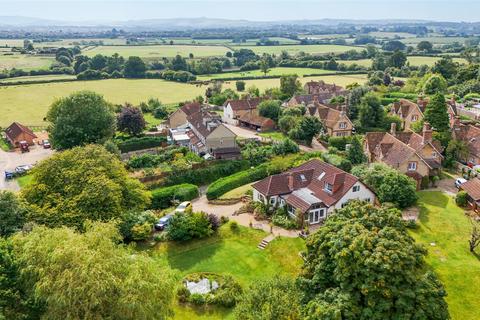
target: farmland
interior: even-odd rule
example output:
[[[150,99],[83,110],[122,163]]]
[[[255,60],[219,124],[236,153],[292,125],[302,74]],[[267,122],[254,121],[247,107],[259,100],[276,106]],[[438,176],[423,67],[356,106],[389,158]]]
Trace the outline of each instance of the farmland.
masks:
[[[43,119],[50,104],[57,98],[63,97],[80,90],[92,90],[104,95],[108,101],[119,104],[127,101],[136,104],[149,98],[154,97],[167,104],[185,101],[204,94],[206,87],[154,79],[140,79],[136,80],[118,79],[111,79],[107,80],[62,82],[56,83],[20,85],[16,86],[0,87],[0,112],[2,116],[0,120],[0,126],[7,126],[13,121],[18,121],[27,125],[43,125]],[[300,79],[303,83],[312,80],[321,80],[343,86],[356,82],[363,84],[366,80],[366,75],[335,75],[331,76],[321,76],[309,77]],[[245,80],[247,88],[253,84],[261,90],[280,86],[280,79],[274,79]],[[235,81],[231,81],[224,84],[224,88],[235,88]]]
[[[352,46],[332,45],[283,45],[285,46],[280,45],[278,46],[241,46],[237,48],[241,48],[250,49],[257,54],[261,54],[265,53],[270,54],[279,54],[283,51],[285,51],[292,55],[302,52],[313,54],[332,53],[340,53],[345,52],[351,50],[355,50],[360,51],[364,49],[361,47]]]
[[[48,69],[54,61],[54,57],[37,56],[31,55],[26,55],[15,54],[11,55],[0,55],[0,70],[16,68],[25,70],[40,69]]]
[[[172,57],[179,55],[186,57],[191,53],[196,57],[221,56],[225,56],[226,52],[230,51],[229,49],[223,46],[219,46],[207,45],[203,46],[185,45],[152,45],[148,46],[97,46],[83,52],[86,55],[91,57],[100,54],[110,56],[116,53],[124,57],[134,56],[138,56],[142,58],[153,58]]]
[[[67,80],[76,79],[76,76],[72,75],[60,74],[58,75],[52,75],[30,76],[16,77],[10,78],[0,79],[0,83],[5,83],[24,82],[47,81],[56,80]]]
[[[310,68],[296,68],[279,67],[273,68],[267,73],[267,76],[279,76],[289,74],[297,74],[298,76],[302,76],[310,74],[315,74],[332,73],[332,71],[320,69]],[[261,70],[253,70],[251,71],[244,71],[226,72],[218,74],[208,75],[196,77],[200,80],[221,79],[225,78],[242,77],[260,77],[265,75]]]

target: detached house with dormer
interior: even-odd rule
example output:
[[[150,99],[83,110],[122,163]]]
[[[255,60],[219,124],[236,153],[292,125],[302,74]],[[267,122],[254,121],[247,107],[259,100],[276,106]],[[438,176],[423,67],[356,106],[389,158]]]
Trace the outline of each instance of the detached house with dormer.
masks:
[[[315,102],[307,107],[307,114],[316,117],[320,120],[323,125],[325,130],[325,134],[333,137],[334,136],[339,137],[352,135],[353,129],[354,129],[353,124],[346,114],[344,110],[340,111],[336,109],[329,107],[319,103]]]
[[[297,214],[301,214],[307,224],[315,224],[320,223],[326,219],[335,209],[341,208],[347,204],[350,200],[362,200],[373,204],[375,201],[375,194],[356,177],[338,168],[317,159],[313,159],[297,167],[280,174],[273,175],[266,178],[253,184],[253,200],[262,203],[271,207],[286,207],[287,211],[291,218],[298,219]]]
[[[420,188],[421,182],[424,177],[431,177],[439,175],[443,158],[441,154],[442,149],[439,143],[432,141],[432,131],[428,123],[424,124],[422,135],[412,132],[396,132],[396,123],[392,123],[390,133],[386,132],[369,132],[365,135],[364,144],[364,149],[370,163],[371,162],[378,162],[386,164],[411,177],[417,182],[417,188]]]

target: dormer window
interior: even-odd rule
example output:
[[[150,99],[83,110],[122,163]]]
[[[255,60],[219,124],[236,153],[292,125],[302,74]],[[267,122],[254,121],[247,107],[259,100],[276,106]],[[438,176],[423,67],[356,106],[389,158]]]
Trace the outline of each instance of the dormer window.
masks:
[[[306,182],[307,181],[305,175],[301,174],[300,177],[300,178],[302,182]]]
[[[333,191],[333,185],[329,183],[325,183],[325,191],[330,192],[328,193],[332,193]]]
[[[414,122],[418,120],[418,115],[413,115],[412,118],[412,122]]]
[[[416,171],[417,167],[417,162],[409,162],[408,165],[408,170],[411,171]]]
[[[345,129],[347,126],[346,122],[340,122],[339,126],[341,130],[342,129]]]

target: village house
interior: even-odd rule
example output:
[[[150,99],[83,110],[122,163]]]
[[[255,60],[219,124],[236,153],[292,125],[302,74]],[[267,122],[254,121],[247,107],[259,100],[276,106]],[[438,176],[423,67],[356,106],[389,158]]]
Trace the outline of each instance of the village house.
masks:
[[[294,107],[298,105],[308,106],[316,102],[324,104],[328,103],[328,102],[333,96],[331,93],[327,92],[326,93],[318,94],[299,95],[295,95],[284,105],[287,107]]]
[[[187,117],[187,126],[191,129],[186,132],[190,140],[189,148],[193,151],[202,156],[209,154],[216,159],[236,159],[240,158],[240,150],[236,143],[236,134],[234,133],[223,124],[219,116],[206,110],[200,109],[200,111],[192,114]]]
[[[361,182],[356,177],[318,159],[313,159],[297,167],[280,174],[273,175],[253,184],[253,200],[275,208],[286,206],[286,210],[291,218],[298,219],[297,214],[301,214],[307,224],[314,224],[321,223],[336,209],[342,208],[351,200],[362,200],[373,204],[375,201],[375,194],[365,185]]]
[[[34,139],[38,138],[31,129],[17,122],[13,122],[10,126],[6,128],[5,133],[6,138],[12,146],[17,147],[20,145],[20,142],[25,141],[30,145],[35,145]]]
[[[246,127],[258,131],[264,132],[273,130],[275,127],[275,123],[272,119],[264,117],[259,115],[257,110],[249,110],[249,111],[240,116],[237,120],[239,126]]]
[[[327,135],[339,137],[352,135],[353,129],[354,129],[353,124],[346,114],[344,110],[340,111],[316,102],[315,103],[307,107],[307,114],[317,117],[322,123],[325,129]]]
[[[467,163],[474,165],[480,165],[480,128],[470,124],[462,124],[457,117],[453,126],[452,135],[454,139],[460,140],[466,143],[468,148],[469,153],[467,158],[462,160]]]
[[[187,124],[187,117],[190,116],[195,113],[199,112],[201,108],[202,107],[200,103],[196,102],[190,102],[192,103],[187,103],[185,104],[170,115],[168,119],[168,123],[170,128],[176,128],[184,126]]]
[[[473,210],[478,211],[480,208],[480,179],[476,178],[474,178],[460,185],[460,190],[464,190],[467,194],[467,200],[470,206]]]
[[[327,93],[331,94],[333,98],[333,96],[344,96],[348,94],[348,90],[334,84],[328,84],[321,80],[319,81],[311,81],[307,82],[304,86],[304,89],[307,94],[314,95],[318,95],[322,94]]]
[[[246,98],[248,99],[232,100],[228,100],[224,103],[223,110],[223,116],[222,118],[223,122],[229,124],[237,126],[239,123],[238,119],[247,113],[251,113],[257,109],[258,105],[262,102],[262,98]]]
[[[370,163],[374,162],[378,162],[386,164],[411,177],[417,182],[417,188],[420,188],[422,179],[439,175],[443,157],[441,154],[442,149],[440,145],[432,140],[432,131],[428,123],[424,124],[422,135],[412,132],[396,132],[396,123],[392,123],[390,133],[382,132],[368,132],[365,137],[364,142],[364,149]]]

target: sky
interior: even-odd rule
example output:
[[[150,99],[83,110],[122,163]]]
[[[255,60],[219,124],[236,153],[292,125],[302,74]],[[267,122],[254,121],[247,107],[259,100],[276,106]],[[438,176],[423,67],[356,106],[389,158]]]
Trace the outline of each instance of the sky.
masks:
[[[339,19],[414,19],[444,21],[480,21],[480,0],[298,0],[294,1],[290,0],[190,0],[141,0],[137,1],[127,0],[52,0],[0,0],[0,16],[19,16],[72,21],[117,21],[151,19],[204,17],[212,18],[241,19],[260,21],[296,20],[309,20],[326,18]]]

